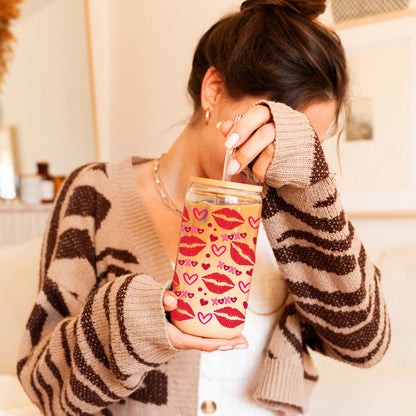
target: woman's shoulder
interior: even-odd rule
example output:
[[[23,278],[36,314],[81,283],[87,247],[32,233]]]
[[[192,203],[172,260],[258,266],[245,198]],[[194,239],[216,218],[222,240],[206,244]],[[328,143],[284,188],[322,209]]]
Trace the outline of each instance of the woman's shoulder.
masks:
[[[80,207],[89,207],[105,205],[110,205],[113,200],[123,197],[128,200],[135,195],[135,180],[136,168],[145,163],[148,159],[142,158],[135,156],[130,156],[122,161],[100,162],[93,162],[82,165],[73,170],[66,178],[60,189],[59,193],[56,199],[57,205],[68,205]]]
[[[110,162],[91,162],[79,166],[70,172],[66,177],[60,189],[59,194],[60,199],[68,197],[75,192],[79,193],[80,191],[84,192],[93,193],[97,192],[106,193],[110,190],[112,181],[123,177],[127,179],[131,175],[134,157],[129,157],[122,161]]]
[[[136,156],[130,156],[125,159],[120,161],[115,161],[105,162],[99,161],[87,163],[76,168],[67,176],[65,182],[67,186],[74,183],[79,184],[81,183],[92,186],[98,182],[111,180],[116,175],[129,175],[134,166],[147,160],[147,159]]]
[[[67,176],[62,186],[62,189],[67,189],[72,188],[75,186],[94,186],[97,181],[101,178],[108,178],[109,177],[108,173],[111,162],[89,162],[91,163],[84,164],[72,170]]]

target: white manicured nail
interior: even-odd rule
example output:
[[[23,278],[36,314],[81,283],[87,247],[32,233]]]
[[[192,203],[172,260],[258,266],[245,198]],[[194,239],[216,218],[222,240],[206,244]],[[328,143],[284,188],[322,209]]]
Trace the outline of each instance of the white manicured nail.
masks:
[[[163,300],[165,305],[171,307],[177,306],[176,305],[176,300],[173,296],[169,295],[165,295]]]
[[[227,351],[232,349],[233,347],[230,345],[224,345],[226,346],[222,346],[217,349],[220,351]]]
[[[220,130],[221,126],[223,123],[222,121],[221,121],[217,123],[216,126],[217,129]]]
[[[246,344],[238,344],[234,346],[234,349],[248,349],[248,345]]]
[[[231,148],[235,146],[239,140],[239,135],[236,133],[234,133],[226,140],[225,145],[227,148]]]
[[[232,175],[233,175],[239,170],[240,166],[239,162],[235,159],[234,159],[230,162],[229,169],[229,174]]]

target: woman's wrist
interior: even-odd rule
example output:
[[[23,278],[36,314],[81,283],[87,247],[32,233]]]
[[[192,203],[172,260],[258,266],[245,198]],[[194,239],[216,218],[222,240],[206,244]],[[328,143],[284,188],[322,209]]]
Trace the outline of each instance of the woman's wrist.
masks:
[[[293,186],[299,188],[304,188],[328,176],[329,170],[320,142],[306,115],[293,109],[285,104],[268,101],[260,101],[258,104],[266,105],[270,110],[276,133],[275,142],[275,152],[271,163],[266,172],[265,183],[273,187],[278,188],[287,185]]]

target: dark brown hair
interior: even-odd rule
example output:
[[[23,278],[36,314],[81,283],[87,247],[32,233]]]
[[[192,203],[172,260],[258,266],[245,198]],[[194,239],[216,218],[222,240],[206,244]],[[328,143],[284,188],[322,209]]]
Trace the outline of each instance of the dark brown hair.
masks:
[[[237,99],[247,96],[263,96],[271,100],[284,103],[299,111],[314,102],[335,99],[337,103],[336,122],[334,128],[338,128],[338,121],[341,111],[348,106],[348,94],[349,78],[345,53],[338,35],[315,19],[326,10],[326,0],[248,0],[243,2],[238,12],[227,15],[214,24],[200,39],[194,55],[192,69],[188,83],[188,91],[194,103],[195,116],[201,112],[201,87],[204,76],[209,67],[214,66],[222,76],[227,93],[232,98]]]

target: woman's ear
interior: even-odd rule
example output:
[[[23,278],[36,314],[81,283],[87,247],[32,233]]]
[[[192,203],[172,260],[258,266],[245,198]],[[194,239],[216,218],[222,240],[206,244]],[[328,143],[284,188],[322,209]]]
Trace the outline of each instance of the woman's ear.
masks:
[[[211,111],[218,100],[221,94],[225,93],[224,92],[223,78],[216,68],[211,66],[207,71],[203,79],[201,89],[201,106],[204,111]]]

